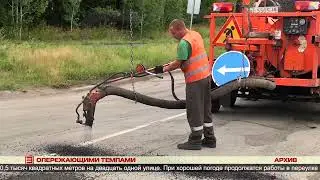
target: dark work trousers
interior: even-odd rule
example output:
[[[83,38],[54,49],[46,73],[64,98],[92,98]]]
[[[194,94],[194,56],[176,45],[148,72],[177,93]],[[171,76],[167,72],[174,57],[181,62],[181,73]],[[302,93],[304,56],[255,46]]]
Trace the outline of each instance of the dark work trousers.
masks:
[[[186,105],[187,117],[189,125],[191,129],[191,133],[190,138],[194,137],[195,139],[202,138],[202,134],[204,134],[204,137],[210,139],[214,138],[214,134],[212,118],[211,107],[211,94],[210,96],[211,88],[211,76],[195,82],[186,84]]]

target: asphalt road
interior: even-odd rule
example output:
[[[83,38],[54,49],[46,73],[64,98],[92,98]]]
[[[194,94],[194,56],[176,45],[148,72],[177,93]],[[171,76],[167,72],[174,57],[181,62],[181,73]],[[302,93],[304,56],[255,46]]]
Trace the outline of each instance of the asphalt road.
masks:
[[[0,112],[1,116],[0,137],[0,155],[4,156],[11,155],[23,156],[28,152],[34,155],[198,155],[221,156],[253,155],[258,156],[277,156],[284,155],[301,156],[305,155],[312,156],[320,155],[320,104],[304,103],[287,103],[263,100],[255,101],[248,101],[238,98],[235,109],[221,108],[220,113],[214,115],[215,134],[218,140],[216,149],[205,148],[200,151],[183,151],[176,148],[176,144],[187,140],[189,129],[186,119],[185,110],[171,110],[148,106],[116,96],[104,98],[98,102],[95,115],[96,119],[92,130],[75,123],[76,117],[75,108],[81,99],[88,91],[83,89],[59,91],[48,90],[15,95],[10,93],[1,93],[0,98]],[[24,173],[20,174],[2,174],[0,179],[136,179],[266,179],[320,179],[320,173],[255,174],[249,173],[206,173],[105,173],[101,174],[95,173],[31,174]],[[157,78],[145,79],[135,82],[135,91],[158,98],[172,99],[169,75],[162,80]],[[176,92],[179,98],[184,99],[184,86],[182,73],[174,73]],[[132,90],[130,82],[116,85]]]

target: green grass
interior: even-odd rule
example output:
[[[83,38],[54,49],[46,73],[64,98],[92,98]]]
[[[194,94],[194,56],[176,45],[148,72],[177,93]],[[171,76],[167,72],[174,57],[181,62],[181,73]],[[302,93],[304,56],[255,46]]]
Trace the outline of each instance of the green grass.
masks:
[[[57,29],[47,28],[49,29],[39,29],[32,33],[37,35],[29,35],[28,40],[20,42],[16,41],[2,40],[0,44],[0,90],[18,90],[48,86],[51,87],[68,87],[72,85],[100,80],[112,73],[126,71],[130,71],[130,60],[131,50],[129,45],[107,45],[114,43],[126,43],[130,40],[126,33],[110,29],[75,30],[72,32],[63,32]],[[134,67],[139,63],[143,64],[147,67],[151,67],[169,62],[175,58],[176,48],[177,42],[164,32],[155,32],[147,38],[140,39],[139,42],[144,42],[144,44],[135,45],[133,49]],[[207,26],[195,27],[203,36],[205,40],[208,51],[209,35]],[[220,49],[216,51],[216,56],[222,52]]]

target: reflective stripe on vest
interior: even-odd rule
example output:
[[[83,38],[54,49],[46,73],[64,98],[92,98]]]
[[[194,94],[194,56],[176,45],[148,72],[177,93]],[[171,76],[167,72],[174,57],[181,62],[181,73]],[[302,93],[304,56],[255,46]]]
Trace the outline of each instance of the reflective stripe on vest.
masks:
[[[203,66],[194,70],[189,72],[185,74],[185,78],[187,79],[196,74],[204,71],[208,69],[209,67],[209,65],[204,65],[206,66]]]
[[[183,64],[182,63],[182,68],[184,68],[192,63],[194,63],[204,58],[207,58],[207,54],[206,53],[202,53],[204,54],[201,54],[195,57],[191,58],[188,60]]]
[[[189,31],[183,38],[185,40],[189,42],[191,46],[192,51],[191,53],[191,57],[181,65],[181,69],[184,73],[186,83],[191,83],[196,81],[201,80],[210,76],[210,67],[207,54],[204,45],[203,40],[201,36],[198,32],[193,31]]]

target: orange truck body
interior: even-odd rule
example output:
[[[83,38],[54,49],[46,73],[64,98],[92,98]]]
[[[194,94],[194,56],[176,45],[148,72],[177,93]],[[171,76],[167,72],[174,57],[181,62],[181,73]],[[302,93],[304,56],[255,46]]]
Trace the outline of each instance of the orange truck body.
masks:
[[[217,13],[212,13],[206,16],[210,23],[210,40],[209,59],[212,65],[215,60],[215,47],[224,47],[228,50],[233,50],[240,51],[247,55],[252,65],[250,76],[256,76],[267,77],[275,81],[277,87],[284,88],[290,93],[293,86],[302,89],[302,95],[319,98],[320,94],[320,30],[320,10],[316,11],[304,12],[295,11],[291,12],[265,12],[259,13],[253,12],[249,12],[248,8],[243,8],[241,12]],[[224,31],[223,26],[217,34],[216,19],[223,17],[227,19],[226,23],[232,19],[239,26],[235,28],[240,32],[238,38],[226,37],[224,44],[216,40]],[[288,25],[289,20],[293,21],[296,19],[303,19],[307,25],[298,28],[305,29],[300,33],[296,34],[292,33],[288,33],[293,23]],[[253,38],[247,34],[252,32],[259,35]],[[259,37],[260,34],[270,34],[272,37]],[[275,38],[276,34],[278,34],[278,38]]]

